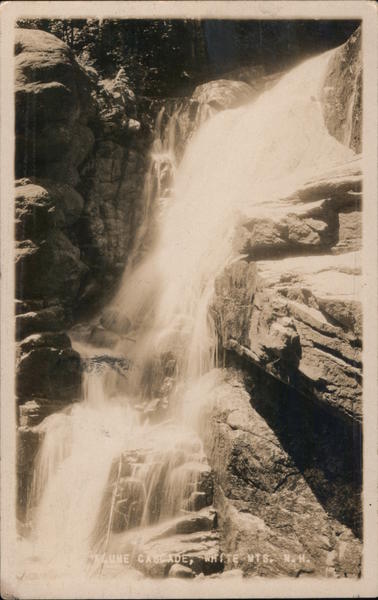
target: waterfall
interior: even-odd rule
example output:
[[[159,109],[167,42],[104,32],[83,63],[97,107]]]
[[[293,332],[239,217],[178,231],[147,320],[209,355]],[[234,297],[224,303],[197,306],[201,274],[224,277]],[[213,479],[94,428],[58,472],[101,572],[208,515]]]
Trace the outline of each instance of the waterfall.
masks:
[[[30,505],[36,554],[39,559],[61,563],[65,569],[87,563],[90,551],[105,551],[111,535],[115,532],[144,528],[192,510],[206,460],[196,430],[197,410],[206,391],[201,384],[201,376],[217,364],[217,341],[216,330],[209,311],[216,278],[229,263],[238,259],[233,242],[235,228],[243,215],[274,215],[278,201],[292,193],[317,173],[350,158],[354,153],[329,135],[323,121],[320,92],[331,52],[304,62],[281,78],[277,84],[253,101],[235,109],[193,117],[191,106],[178,105],[167,115],[162,109],[158,116],[150,167],[146,179],[146,217],[117,295],[105,315],[105,322],[112,322],[124,329],[114,355],[127,357],[133,366],[121,386],[110,368],[86,374],[82,401],[66,410],[47,418],[40,427],[43,440],[36,461]],[[151,212],[156,220],[153,238],[146,244],[146,235],[151,223]],[[184,153],[178,149],[184,134],[187,140]]]

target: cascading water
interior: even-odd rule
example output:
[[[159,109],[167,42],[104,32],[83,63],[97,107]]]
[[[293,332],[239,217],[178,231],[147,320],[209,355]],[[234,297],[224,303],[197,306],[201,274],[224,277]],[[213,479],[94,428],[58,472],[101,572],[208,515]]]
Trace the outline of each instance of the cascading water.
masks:
[[[242,215],[271,215],[273,204],[292,193],[315,174],[351,158],[354,153],[330,136],[323,122],[320,93],[330,52],[300,64],[256,100],[239,108],[219,113],[204,121],[190,139],[181,162],[177,165],[175,152],[178,112],[174,113],[163,133],[162,125],[163,111],[159,115],[151,165],[146,181],[146,200],[149,213],[160,203],[157,235],[144,256],[138,250],[146,229],[140,234],[120,289],[104,318],[123,327],[118,345],[109,354],[126,356],[133,366],[123,384],[115,382],[113,372],[87,373],[83,400],[70,409],[47,418],[40,426],[43,439],[36,463],[30,505],[36,556],[45,561],[60,559],[63,568],[86,564],[90,552],[105,552],[112,532],[141,529],[192,509],[205,459],[196,432],[196,411],[204,393],[199,377],[216,366],[217,335],[209,311],[216,277],[231,261],[239,259],[233,249],[233,232]]]

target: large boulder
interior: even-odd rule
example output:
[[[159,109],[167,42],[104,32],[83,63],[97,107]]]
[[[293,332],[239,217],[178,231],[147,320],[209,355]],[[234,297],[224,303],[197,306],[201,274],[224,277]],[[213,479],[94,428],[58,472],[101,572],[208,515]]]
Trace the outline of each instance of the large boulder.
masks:
[[[88,269],[80,258],[80,251],[61,230],[52,230],[39,245],[31,244],[21,244],[17,251],[16,264],[16,274],[17,280],[16,291],[18,299],[57,298],[64,302],[75,298],[79,290],[82,278]]]
[[[45,333],[30,336],[22,341],[19,346],[20,356],[18,363],[17,380],[17,393],[20,405],[35,398],[44,398],[63,403],[80,397],[81,383],[81,362],[79,354],[71,348],[71,343],[67,335],[62,334]]]
[[[23,303],[20,308],[20,312],[16,315],[16,339],[21,340],[32,334],[40,332],[59,332],[70,324],[70,319],[62,305],[57,304],[53,304],[44,308],[40,306],[38,310],[29,310],[29,307]]]
[[[50,172],[49,165],[54,163],[69,164],[76,168],[83,158],[83,153],[77,152],[74,157],[71,153],[72,144],[89,146],[93,143],[85,126],[88,119],[93,113],[93,106],[90,93],[90,82],[87,76],[79,66],[67,45],[53,35],[39,30],[16,29],[15,60],[16,74],[15,81],[16,103],[16,176],[45,175]],[[56,169],[57,179],[66,181],[66,169]]]
[[[334,480],[327,469],[332,468],[332,461],[344,460],[345,441],[339,441],[338,453],[330,458],[330,466],[324,465],[324,457],[332,447],[332,439],[326,451],[322,448],[332,430],[332,425],[326,434],[312,422],[306,426],[308,439],[303,439],[303,432],[298,430],[312,415],[293,416],[282,396],[282,390],[276,389],[275,394],[264,377],[259,384],[252,384],[252,403],[256,402],[256,407],[251,407],[251,400],[239,375],[232,371],[208,373],[200,389],[208,391],[202,399],[201,422],[207,456],[214,473],[214,506],[217,511],[221,553],[226,556],[225,569],[241,568],[244,574],[266,576],[358,576],[360,572],[361,544],[349,528],[340,522],[340,514],[335,518],[333,509],[322,496],[321,487],[314,477],[314,471],[325,489]],[[339,505],[353,493],[353,473],[350,482],[344,484],[344,496],[337,496]],[[295,453],[291,438],[294,433],[302,438],[296,441],[302,449]],[[271,416],[266,409],[266,404],[271,405]],[[322,428],[327,427],[327,420],[322,420]],[[335,490],[333,486],[329,496],[333,497]],[[265,406],[264,415],[258,412]],[[336,471],[343,471],[337,463]]]
[[[50,180],[39,180],[34,182],[30,179],[23,179],[16,182],[15,198],[16,216],[16,240],[39,240],[48,234],[51,229],[69,227],[77,221],[83,209],[84,201],[81,195],[73,188],[67,184],[55,182]]]
[[[193,92],[192,99],[197,101],[202,104],[208,104],[213,108],[219,110],[223,110],[237,107],[255,97],[254,89],[248,84],[242,81],[234,81],[226,79],[219,79],[217,80],[208,82],[204,84],[197,86]]]

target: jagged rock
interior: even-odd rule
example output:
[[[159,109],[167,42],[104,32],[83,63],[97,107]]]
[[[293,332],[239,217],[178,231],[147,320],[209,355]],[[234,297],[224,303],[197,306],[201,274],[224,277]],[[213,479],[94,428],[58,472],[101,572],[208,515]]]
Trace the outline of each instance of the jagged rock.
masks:
[[[244,574],[266,576],[297,576],[307,574],[314,576],[325,576],[331,572],[335,576],[359,576],[361,545],[349,529],[327,514],[309,485],[273,430],[266,421],[250,404],[250,398],[236,373],[215,371],[205,376],[214,380],[213,391],[204,400],[202,417],[204,441],[209,462],[215,474],[215,488],[214,503],[217,511],[221,550],[226,555],[225,568],[241,568]],[[264,404],[270,391],[262,381],[261,397]],[[279,411],[280,397],[272,397],[270,403]],[[281,410],[281,427],[286,428]],[[238,557],[235,565],[234,554]]]
[[[361,420],[361,307],[358,297],[360,270],[360,259],[358,253],[336,255],[290,258],[249,264],[244,261],[236,263],[226,270],[217,282],[214,308],[223,346],[237,352],[304,394],[318,399],[330,409],[357,421]],[[242,282],[238,287],[235,281]]]
[[[333,249],[336,252],[346,252],[358,250],[362,249],[362,217],[361,212],[352,210],[348,212],[340,212],[338,215],[338,240]]]

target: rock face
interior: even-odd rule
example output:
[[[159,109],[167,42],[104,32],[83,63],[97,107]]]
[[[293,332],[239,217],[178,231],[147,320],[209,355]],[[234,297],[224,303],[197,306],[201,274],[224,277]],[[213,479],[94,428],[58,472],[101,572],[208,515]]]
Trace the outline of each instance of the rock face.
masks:
[[[283,404],[282,391],[266,384],[266,378],[253,377],[251,396],[247,393],[239,372],[231,371],[213,372],[204,377],[212,378],[212,394],[208,395],[201,417],[208,459],[214,473],[214,505],[217,510],[221,552],[227,557],[225,569],[241,568],[244,574],[266,576],[358,576],[360,571],[360,543],[336,512],[340,502],[348,498],[353,490],[353,474],[344,472],[338,461],[344,461],[345,437],[335,440],[335,455],[328,457],[329,465],[324,462],[327,452],[320,448],[328,435],[338,434],[325,419],[319,419],[319,428],[316,422],[308,422],[309,413],[301,419],[289,401]],[[343,497],[334,498],[335,489],[341,489],[341,480],[332,486],[335,473],[344,481]],[[293,434],[297,436],[297,440],[290,439]]]
[[[356,421],[362,420],[361,394],[362,367],[361,362],[361,307],[355,294],[360,273],[359,256],[354,253],[329,257],[323,255],[310,262],[307,257],[289,258],[278,261],[269,261],[252,264],[245,261],[232,265],[218,281],[215,307],[221,335],[223,347],[236,352],[311,399],[315,398],[333,412]],[[242,281],[242,286],[238,287],[235,281]]]
[[[203,433],[209,462],[214,472],[214,505],[217,511],[222,552],[239,555],[238,564],[230,562],[226,568],[239,567],[247,574],[272,575],[358,576],[360,572],[361,500],[362,438],[362,364],[361,247],[362,243],[361,224],[362,182],[361,151],[361,63],[360,30],[331,57],[323,92],[324,119],[330,133],[357,153],[351,160],[307,183],[293,194],[276,202],[270,219],[243,215],[235,238],[235,248],[242,258],[228,267],[217,279],[212,311],[226,365],[233,365],[239,371],[218,373],[215,390],[206,405],[201,421],[207,425]]]
[[[135,98],[121,72],[114,80],[101,81],[93,69],[86,70],[79,66],[69,48],[54,36],[42,31],[17,29],[16,36],[16,175],[15,207],[17,251],[16,256],[17,337],[20,341],[30,334],[61,331],[70,327],[78,312],[101,301],[105,291],[109,292],[122,271],[134,232],[142,216],[143,179],[146,166],[146,146],[149,142],[149,130],[140,131],[142,125],[137,121]],[[28,399],[50,395],[54,401],[52,377],[57,361],[55,346],[33,351],[19,363],[24,383],[19,384],[18,389],[24,400],[28,383],[33,380]],[[41,380],[39,384],[33,371],[38,354],[46,355],[46,362],[51,368],[46,382]],[[72,376],[71,361],[59,359],[60,369],[68,379]],[[77,379],[73,379],[71,398],[77,397]],[[64,387],[64,397],[69,400],[68,388]]]
[[[75,242],[72,231],[83,209],[84,199],[75,188],[79,179],[78,168],[94,144],[94,135],[88,127],[88,121],[95,112],[90,92],[90,82],[66,45],[46,32],[19,29],[16,36],[16,174],[20,179],[16,182],[15,207],[17,248],[16,253],[16,327],[18,339],[23,340],[19,348],[18,378],[17,391],[21,403],[40,397],[45,404],[48,399],[55,401],[59,396],[67,401],[78,397],[80,385],[80,358],[72,349],[68,339],[63,341],[44,332],[63,330],[69,324],[72,313],[72,305],[88,269],[81,259],[80,249]],[[33,343],[27,335],[41,333]]]
[[[361,134],[362,118],[362,60],[361,37],[361,26],[357,31],[332,55],[323,89],[323,109],[325,122],[331,134],[341,142],[349,146],[357,152],[361,152],[362,146]]]
[[[17,353],[17,391],[20,430],[18,449],[20,481],[19,496],[21,513],[25,508],[26,494],[33,457],[38,447],[38,437],[32,429],[47,416],[81,397],[82,366],[80,356],[72,349],[70,340],[63,332],[70,328],[81,313],[102,302],[106,293],[110,293],[122,270],[137,227],[142,215],[143,184],[150,130],[142,127],[137,119],[135,99],[121,72],[114,80],[101,81],[93,69],[86,70],[79,65],[68,46],[54,36],[43,31],[17,29],[15,42],[16,160],[15,216],[16,250],[16,335],[19,343]]]
[[[68,47],[62,42],[50,34],[42,31],[17,29],[15,51],[16,57],[16,173],[17,177],[44,176],[51,177],[54,172],[54,180],[63,180],[74,185],[78,182],[77,168],[93,143],[93,134],[86,126],[94,107],[91,101],[88,78],[79,67]],[[74,145],[79,150],[75,153],[71,152]]]

